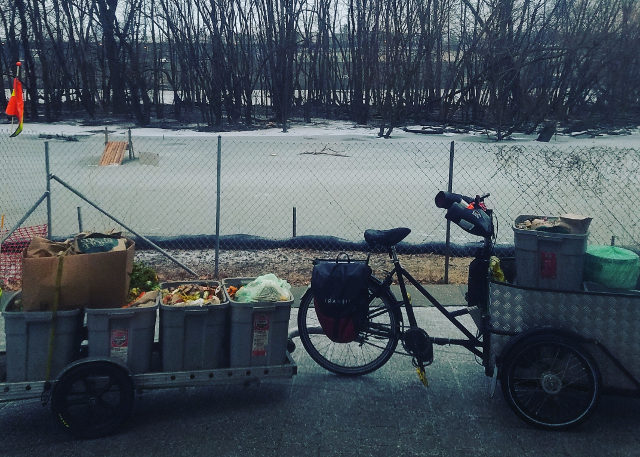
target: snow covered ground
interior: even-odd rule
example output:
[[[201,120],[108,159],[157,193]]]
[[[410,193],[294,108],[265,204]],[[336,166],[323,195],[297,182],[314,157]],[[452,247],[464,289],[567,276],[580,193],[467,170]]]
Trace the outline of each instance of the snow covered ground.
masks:
[[[390,139],[378,138],[378,128],[358,126],[348,122],[317,120],[309,124],[290,123],[286,134],[279,126],[251,131],[201,132],[192,129],[131,128],[138,160],[119,167],[97,167],[104,141],[104,126],[84,126],[78,123],[27,124],[18,138],[8,138],[10,125],[0,129],[0,212],[7,215],[5,229],[22,216],[44,190],[42,143],[50,137],[51,171],[141,234],[152,236],[210,235],[215,233],[216,176],[216,136],[222,137],[221,235],[245,234],[283,240],[292,236],[292,207],[297,209],[297,236],[312,235],[333,236],[359,242],[365,228],[387,228],[403,225],[413,229],[407,241],[415,244],[445,241],[443,215],[433,204],[433,194],[446,187],[449,168],[449,143],[456,142],[456,159],[453,190],[462,193],[491,192],[491,205],[498,210],[501,243],[513,242],[510,224],[519,214],[560,214],[571,211],[593,216],[591,239],[603,243],[616,235],[622,243],[637,244],[640,222],[636,212],[621,204],[639,192],[640,127],[616,135],[557,134],[547,143],[536,142],[536,135],[514,134],[511,139],[496,143],[491,132],[420,134],[394,128]],[[113,226],[112,222],[55,183],[52,198],[53,236],[65,236],[78,230],[77,207],[82,206],[85,230]],[[564,163],[536,163],[542,157],[552,161],[556,150],[585,156],[588,169],[567,169]],[[603,187],[597,191],[597,198],[585,199],[582,192],[591,182],[574,183],[584,177],[602,179]],[[127,140],[127,125],[107,125],[110,140]],[[474,239],[457,229],[451,232],[455,242],[464,243]],[[498,158],[497,150],[511,146],[513,156]],[[593,161],[606,160],[604,171],[590,166]],[[517,163],[519,146],[525,147],[522,163]],[[523,167],[507,173],[503,169],[514,164]],[[549,149],[552,156],[528,154]],[[58,141],[74,137],[78,141]]]

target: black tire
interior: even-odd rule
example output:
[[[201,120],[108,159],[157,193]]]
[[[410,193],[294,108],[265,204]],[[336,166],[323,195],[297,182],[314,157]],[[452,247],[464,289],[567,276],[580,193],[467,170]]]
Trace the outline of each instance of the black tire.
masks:
[[[392,306],[394,302],[388,291],[377,286],[378,282],[373,277],[369,288],[370,294],[369,311],[366,328],[360,331],[356,340],[349,343],[337,343],[330,340],[323,332],[313,307],[313,295],[310,288],[301,300],[297,320],[301,341],[304,347],[313,360],[326,369],[337,374],[353,376],[366,374],[376,370],[385,364],[393,354],[397,345],[400,332],[400,312]],[[376,295],[375,290],[382,290],[381,295]]]
[[[500,378],[504,397],[512,409],[527,422],[537,427],[554,430],[563,430],[577,425],[582,422],[592,413],[599,399],[601,380],[598,368],[589,353],[578,344],[565,337],[551,334],[533,335],[519,343],[509,351],[501,368]]]
[[[114,432],[131,416],[134,398],[134,389],[132,380],[126,370],[113,363],[105,361],[93,361],[82,363],[72,368],[63,375],[54,386],[51,405],[54,415],[61,426],[78,438],[95,438],[105,436]]]

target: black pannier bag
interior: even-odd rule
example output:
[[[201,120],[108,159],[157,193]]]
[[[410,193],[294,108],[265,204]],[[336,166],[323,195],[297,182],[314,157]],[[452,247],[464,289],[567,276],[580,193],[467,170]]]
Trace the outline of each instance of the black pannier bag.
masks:
[[[367,285],[372,272],[366,261],[352,260],[343,252],[334,260],[315,259],[312,275],[311,287],[314,298],[314,308],[321,326],[326,336],[334,342],[347,343],[355,340],[358,333],[366,323],[368,310],[369,294]]]

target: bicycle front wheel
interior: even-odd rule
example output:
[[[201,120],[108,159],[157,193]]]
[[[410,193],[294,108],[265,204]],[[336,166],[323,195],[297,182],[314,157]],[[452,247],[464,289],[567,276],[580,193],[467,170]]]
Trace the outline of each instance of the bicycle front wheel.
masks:
[[[366,326],[358,334],[354,341],[347,343],[334,342],[324,334],[314,308],[314,298],[311,289],[302,297],[297,318],[299,332],[302,344],[312,359],[325,369],[338,374],[353,376],[366,374],[376,370],[385,364],[393,354],[397,345],[400,332],[400,314],[398,310],[394,309],[392,297],[383,291],[380,295],[373,291],[378,289],[372,277],[369,289],[370,299]]]

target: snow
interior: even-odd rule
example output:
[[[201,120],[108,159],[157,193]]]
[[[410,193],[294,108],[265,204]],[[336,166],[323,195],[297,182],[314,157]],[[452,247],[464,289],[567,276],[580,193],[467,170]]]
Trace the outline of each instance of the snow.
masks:
[[[300,137],[337,137],[344,136],[364,140],[392,141],[421,140],[468,142],[495,143],[495,131],[470,131],[466,133],[458,133],[447,131],[441,134],[419,134],[403,130],[403,128],[394,128],[390,139],[378,138],[379,127],[364,126],[345,121],[314,120],[310,123],[289,123],[285,133],[280,125],[265,129],[211,132],[196,131],[197,126],[189,126],[179,129],[172,129],[148,127],[142,128],[131,127],[132,135],[140,137],[192,137],[255,138],[266,137],[288,139],[294,139]],[[591,146],[596,145],[604,145],[612,147],[640,147],[640,126],[624,131],[619,131],[619,134],[605,134],[594,136],[586,131],[554,135],[548,144],[577,145]],[[25,123],[24,134],[60,135],[69,136],[89,136],[103,133],[105,127],[93,126],[84,126],[77,122],[59,122],[57,123],[39,123],[31,124]],[[537,134],[514,133],[509,139],[502,141],[506,144],[536,142]],[[126,135],[128,127],[124,125],[107,125],[110,136]],[[423,126],[407,126],[407,129],[419,130]]]
[[[511,139],[497,143],[491,139],[495,132],[479,131],[421,134],[394,128],[390,139],[378,138],[378,128],[362,126],[349,122],[314,119],[311,123],[290,122],[287,133],[277,126],[250,131],[198,132],[195,125],[179,129],[131,128],[137,158],[124,166],[98,167],[106,125],[110,140],[126,141],[127,124],[84,125],[80,122],[27,123],[20,137],[8,138],[9,125],[5,125],[0,144],[2,158],[0,204],[8,225],[16,222],[43,192],[42,136],[75,137],[80,141],[50,141],[51,171],[146,236],[160,236],[211,234],[215,194],[215,137],[223,136],[222,235],[246,234],[280,239],[291,236],[291,207],[296,208],[298,220],[297,235],[329,235],[360,242],[364,228],[389,228],[402,225],[414,229],[407,242],[420,243],[445,240],[442,212],[430,204],[436,192],[446,187],[449,170],[449,142],[456,142],[455,190],[464,193],[490,190],[492,207],[499,209],[500,227],[508,227],[518,214],[562,214],[569,211],[598,216],[591,228],[591,240],[604,243],[616,234],[621,243],[635,244],[638,223],[637,214],[619,205],[620,181],[629,195],[637,194],[636,156],[640,149],[640,128],[629,129],[625,135],[557,134],[547,143],[536,142],[536,135],[514,134]],[[77,207],[87,205],[56,186],[52,212],[54,236],[65,236],[77,230]],[[602,170],[589,166],[575,176],[566,172],[566,162],[544,154],[548,147],[552,153],[564,150],[574,155],[584,153],[585,162],[605,156]],[[546,156],[546,162],[513,162],[518,147],[499,157],[495,152],[503,146],[526,145],[533,161]],[[112,222],[88,207],[83,213],[84,227],[99,231]],[[603,187],[594,190],[598,198],[585,198],[584,190],[590,190],[596,177]],[[472,239],[460,230],[454,232],[454,242],[464,243]],[[547,173],[550,188],[536,185],[540,173]],[[507,242],[513,238],[510,230],[502,229],[498,241]],[[406,128],[420,130],[421,125]]]

